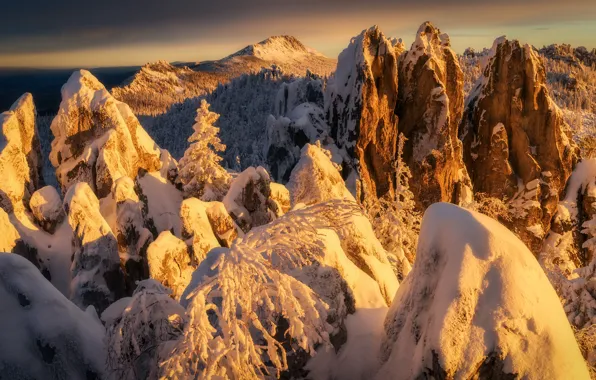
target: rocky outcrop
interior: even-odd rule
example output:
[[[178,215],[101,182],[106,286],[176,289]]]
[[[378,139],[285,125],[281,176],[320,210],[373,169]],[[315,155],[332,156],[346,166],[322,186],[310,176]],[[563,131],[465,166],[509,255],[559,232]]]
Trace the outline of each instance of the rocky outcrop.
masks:
[[[382,367],[376,379],[416,379],[427,378],[454,379],[458,378],[507,379],[521,378],[534,379],[589,379],[588,371],[558,297],[539,264],[524,244],[506,228],[487,216],[445,203],[437,203],[428,208],[423,219],[416,258],[412,271],[400,285],[384,323],[385,335],[381,347]]]
[[[36,112],[31,93],[26,93],[17,100],[8,111],[0,114],[0,171],[4,178],[0,183],[0,206],[8,213],[25,210],[29,200],[34,191],[43,186],[43,179],[41,174],[42,162],[40,143],[36,123]]]
[[[345,183],[340,174],[340,167],[332,162],[330,152],[322,148],[320,144],[316,145],[307,144],[302,150],[300,160],[292,172],[288,186],[291,196],[291,204],[295,205],[299,203],[303,203],[309,205],[333,199],[345,199],[355,201],[353,196],[346,187]]]
[[[582,46],[575,48],[568,44],[552,44],[539,49],[538,52],[545,57],[557,61],[561,61],[576,67],[581,67],[582,64],[588,67],[593,67],[596,63],[596,48],[589,51],[586,47]]]
[[[398,82],[397,69],[397,60],[404,47],[401,43],[387,39],[375,25],[351,40],[350,45],[339,55],[337,69],[334,75],[330,78],[326,91],[325,111],[330,130],[330,134],[339,148],[344,149],[348,157],[343,169],[343,176],[355,189],[357,179],[361,184],[361,199],[366,194],[378,197],[392,191],[394,178],[393,164],[396,153],[397,129],[397,118],[394,112],[397,101]]]
[[[65,215],[63,204],[59,194],[53,186],[46,186],[34,192],[30,200],[29,205],[36,222],[43,230],[51,234],[53,234],[58,226],[64,221]]]
[[[243,232],[247,232],[254,227],[269,223],[276,218],[276,214],[277,206],[271,196],[271,180],[266,170],[261,167],[256,168],[249,167],[235,178],[232,182],[229,190],[223,200],[224,205],[234,221],[240,228]]]
[[[450,46],[449,37],[431,24],[427,22],[421,25],[411,49],[401,56],[399,62],[399,93],[396,112],[399,118],[398,132],[406,138],[402,157],[412,172],[410,186],[418,206],[422,211],[435,202],[444,202],[463,203],[471,201],[471,186],[462,156],[462,145],[458,138],[458,128],[462,116],[464,103],[463,76],[457,56]]]
[[[71,269],[72,275],[70,299],[78,306],[82,308],[92,305],[100,313],[112,303],[125,295],[124,273],[121,269],[117,241],[108,224],[100,213],[100,206],[97,198],[89,185],[84,182],[71,186],[65,197],[64,206],[68,216],[68,222],[73,231],[73,256]]]
[[[0,237],[0,252],[4,252],[9,253],[14,252],[14,249],[19,246],[20,240],[20,236],[18,232],[11,223],[8,215],[4,210],[0,209],[0,229],[2,233]]]
[[[64,193],[76,182],[87,182],[98,196],[102,198],[109,194],[116,179],[126,176],[134,179],[139,170],[152,171],[160,170],[162,166],[160,149],[144,130],[128,106],[114,99],[101,83],[89,71],[81,70],[72,74],[68,81],[62,88],[62,102],[57,115],[50,126],[55,137],[50,155],[52,163],[56,169],[56,176]]]
[[[14,379],[103,379],[106,355],[103,340],[105,331],[98,318],[91,313],[80,310],[47,281],[35,267],[17,255],[0,253],[0,302],[2,309],[0,316],[0,366],[3,378]]]
[[[194,268],[189,247],[181,240],[168,231],[164,231],[159,235],[157,239],[150,244],[147,253],[150,278],[154,279],[172,290],[172,296],[178,301],[184,290],[190,282]]]
[[[545,82],[545,69],[536,52],[528,45],[522,46],[518,41],[501,38],[496,40],[483,73],[469,97],[459,134],[464,144],[464,159],[472,180],[475,191],[510,202],[513,220],[510,227],[535,253],[540,249],[541,243],[556,209],[559,197],[578,157],[578,149],[570,138],[569,129],[559,109],[550,97]]]
[[[207,211],[211,205],[207,202],[204,202],[196,198],[188,198],[181,203],[180,214],[182,222],[182,237],[188,241],[188,245],[192,247],[192,256],[195,266],[198,266],[210,250],[220,246],[219,242],[211,226]]]

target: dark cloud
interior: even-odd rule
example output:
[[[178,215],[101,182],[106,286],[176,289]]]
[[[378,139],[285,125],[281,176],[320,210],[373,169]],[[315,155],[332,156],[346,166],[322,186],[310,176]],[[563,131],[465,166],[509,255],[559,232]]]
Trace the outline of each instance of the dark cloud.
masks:
[[[135,43],[168,41],[190,30],[196,33],[207,34],[224,29],[238,33],[237,24],[250,19],[262,24],[276,18],[295,18],[315,15],[328,17],[331,22],[336,15],[375,11],[383,12],[422,8],[420,0],[303,0],[299,1],[283,0],[144,0],[140,1],[124,0],[109,0],[91,1],[69,0],[54,1],[48,0],[11,0],[0,6],[2,17],[0,24],[0,53],[4,54],[68,50],[101,46],[120,45]],[[436,0],[425,0],[422,7],[429,9],[440,7],[459,9],[480,4],[505,5],[533,4],[542,9],[545,5],[560,3],[555,0],[458,0],[454,1]],[[572,3],[581,3],[585,0],[571,0],[566,2],[567,8]]]
[[[8,0],[0,3],[0,66],[39,65],[42,61],[52,66],[66,65],[72,58],[89,65],[118,63],[125,64],[141,64],[150,60],[163,59],[167,51],[170,59],[214,59],[273,34],[287,33],[296,35],[306,43],[334,57],[350,38],[364,28],[378,23],[388,35],[403,37],[409,41],[419,24],[429,19],[446,32],[452,31],[452,42],[460,51],[472,41],[480,46],[490,44],[494,36],[521,26],[530,31],[543,31],[544,35],[557,30],[552,23],[575,25],[596,18],[596,6],[593,0],[498,0],[227,0],[59,0]],[[186,50],[173,50],[178,46],[187,46]]]

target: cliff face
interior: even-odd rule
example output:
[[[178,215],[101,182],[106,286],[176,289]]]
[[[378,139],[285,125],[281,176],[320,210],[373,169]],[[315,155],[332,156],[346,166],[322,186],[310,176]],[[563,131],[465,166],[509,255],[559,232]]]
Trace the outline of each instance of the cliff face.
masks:
[[[396,110],[399,120],[398,129],[407,139],[404,145],[404,159],[412,172],[411,189],[420,208],[424,209],[436,202],[449,202],[458,203],[471,199],[470,182],[462,157],[462,146],[457,135],[458,127],[462,116],[464,99],[463,82],[463,74],[456,55],[450,47],[449,37],[427,21],[419,28],[416,39],[411,48],[399,58],[399,95]]]
[[[4,175],[4,180],[0,181],[0,206],[8,213],[23,210],[31,196],[36,190],[43,186],[43,181],[41,173],[42,161],[40,144],[36,124],[36,111],[31,94],[26,93],[13,104],[10,110],[0,114],[0,171]]]
[[[58,113],[51,126],[54,137],[50,158],[56,169],[56,175],[64,193],[75,182],[88,182],[98,197],[102,198],[109,194],[113,184],[118,178],[126,176],[134,178],[139,170],[156,171],[163,167],[160,160],[161,152],[159,148],[144,130],[128,106],[114,99],[100,82],[87,71],[83,70],[74,73],[62,89],[62,102]]]
[[[362,188],[362,195],[367,194],[379,197],[393,190],[393,180],[394,174],[393,163],[396,152],[397,130],[397,118],[394,113],[397,100],[398,81],[397,76],[397,58],[403,50],[403,46],[395,41],[387,39],[377,27],[372,27],[353,39],[350,44],[339,56],[337,70],[329,82],[326,93],[325,110],[332,136],[339,148],[345,150],[349,158],[344,165],[343,176],[347,178],[353,176],[348,182],[359,177]]]
[[[539,57],[529,45],[521,46],[518,41],[511,41],[501,38],[496,40],[483,73],[469,97],[459,134],[464,144],[464,158],[474,186],[474,190],[509,202],[513,220],[510,227],[535,253],[539,250],[544,233],[549,227],[561,193],[578,158],[578,149],[570,138],[568,126],[564,120],[561,112],[549,95],[545,82],[545,69]]]

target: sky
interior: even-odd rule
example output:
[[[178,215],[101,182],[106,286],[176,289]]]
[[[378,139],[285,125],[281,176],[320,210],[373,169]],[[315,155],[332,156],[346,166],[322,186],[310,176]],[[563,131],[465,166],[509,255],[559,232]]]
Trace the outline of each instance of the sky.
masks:
[[[157,60],[178,61],[197,61],[218,59],[273,35],[293,35],[307,45],[330,57],[336,57],[348,44],[351,38],[372,25],[378,25],[387,36],[402,38],[407,45],[411,44],[419,25],[428,20],[450,35],[453,48],[460,53],[468,46],[478,49],[491,46],[496,37],[504,35],[539,47],[553,43],[566,43],[596,49],[596,0],[336,0],[109,0],[91,1],[69,0],[8,0],[0,5],[2,20],[0,24],[0,67],[88,67],[140,65]]]

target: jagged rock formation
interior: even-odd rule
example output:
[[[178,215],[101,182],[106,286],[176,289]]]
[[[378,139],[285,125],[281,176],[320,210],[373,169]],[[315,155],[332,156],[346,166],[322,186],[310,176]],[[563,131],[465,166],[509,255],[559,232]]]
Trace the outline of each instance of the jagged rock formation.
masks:
[[[291,196],[291,204],[295,205],[299,203],[303,203],[309,205],[333,199],[345,199],[355,201],[353,195],[348,191],[339,171],[341,168],[332,162],[329,151],[321,148],[320,144],[316,145],[306,144],[302,149],[300,160],[292,171],[288,186]]]
[[[552,44],[539,49],[538,52],[543,56],[553,60],[561,61],[573,66],[578,67],[582,64],[588,67],[593,67],[596,63],[596,48],[589,51],[586,47],[582,46],[575,48],[568,44]]]
[[[411,49],[401,56],[399,62],[399,93],[396,112],[399,118],[398,131],[407,139],[404,145],[403,158],[412,172],[410,186],[418,206],[422,211],[431,204],[439,201],[458,203],[471,201],[471,184],[462,157],[462,147],[457,134],[463,111],[464,96],[463,87],[463,73],[459,65],[457,56],[450,46],[449,37],[433,26],[429,21],[420,26]]]
[[[24,259],[16,255],[0,253],[0,302],[2,309],[0,316],[0,370],[2,378],[9,379],[103,379],[105,364],[104,329],[97,317],[76,307],[45,279],[37,269]]]
[[[9,214],[15,211],[19,212],[25,209],[33,192],[44,185],[41,173],[42,163],[40,142],[36,124],[36,112],[31,93],[26,93],[17,100],[8,111],[0,114],[0,171],[4,178],[0,183],[0,207]]]
[[[541,268],[527,247],[507,229],[489,217],[445,203],[437,203],[428,208],[424,216],[416,258],[412,271],[398,289],[385,322],[385,334],[380,355],[383,365],[376,379],[449,378],[472,378],[505,379],[519,378],[589,379],[588,372],[558,297]]]
[[[55,137],[50,155],[52,163],[56,169],[56,176],[64,193],[76,182],[87,182],[101,199],[110,193],[113,183],[119,178],[125,176],[134,178],[140,169],[148,171],[157,171],[162,168],[161,151],[141,126],[128,106],[114,99],[100,82],[89,71],[81,70],[72,74],[67,83],[62,87],[62,102],[58,113],[50,126]]]
[[[46,186],[33,193],[29,202],[29,206],[37,224],[45,231],[52,235],[55,232],[57,227],[64,221],[65,215],[63,204],[59,194],[53,186]]]
[[[269,223],[276,217],[277,206],[271,196],[271,180],[266,170],[261,167],[256,168],[250,167],[233,179],[228,192],[223,200],[224,205],[234,221],[240,228],[243,232],[247,232],[254,227]]]
[[[202,201],[196,198],[188,198],[182,202],[180,210],[180,216],[182,220],[182,237],[188,241],[190,247],[192,247],[192,256],[195,266],[199,264],[205,257],[210,250],[220,246],[219,242],[211,226],[207,211],[210,207],[210,203]]]
[[[150,278],[154,279],[172,290],[172,296],[178,301],[184,290],[190,282],[194,268],[192,261],[192,256],[189,247],[181,240],[168,231],[163,231],[149,246],[147,252],[147,256]]]
[[[121,269],[117,242],[108,224],[99,212],[100,206],[97,198],[88,184],[84,182],[71,186],[65,197],[64,206],[68,216],[68,222],[74,233],[72,242],[73,248],[71,294],[70,299],[78,306],[82,308],[92,305],[100,313],[113,302],[125,295],[124,273]]]
[[[578,157],[578,149],[570,138],[569,129],[559,109],[550,97],[545,82],[545,71],[541,60],[529,45],[521,46],[519,42],[501,38],[496,40],[483,73],[469,97],[459,136],[464,141],[464,159],[472,180],[475,191],[510,202],[513,220],[510,227],[536,254],[549,227],[561,193]]]
[[[344,166],[343,177],[348,178],[349,186],[356,188],[356,179],[361,181],[361,198],[366,194],[379,197],[393,190],[394,172],[392,165],[396,155],[397,119],[394,113],[397,101],[398,80],[397,73],[397,58],[403,50],[403,44],[387,39],[376,26],[362,32],[358,37],[353,38],[348,47],[339,55],[337,69],[329,81],[326,92],[325,112],[331,131],[331,135],[338,147],[344,149],[350,158]]]

